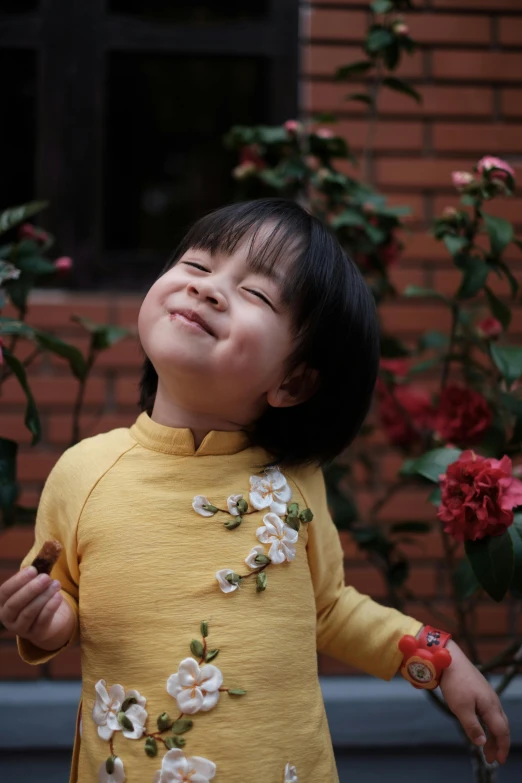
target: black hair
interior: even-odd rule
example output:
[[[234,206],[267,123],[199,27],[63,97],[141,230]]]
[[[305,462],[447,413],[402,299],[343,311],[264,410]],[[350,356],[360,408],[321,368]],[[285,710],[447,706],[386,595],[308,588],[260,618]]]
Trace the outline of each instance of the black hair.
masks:
[[[373,295],[362,274],[326,226],[293,201],[277,198],[270,198],[233,204],[214,211],[198,220],[182,240],[162,273],[168,270],[192,247],[212,253],[231,253],[242,240],[251,239],[247,261],[252,268],[269,273],[284,261],[282,298],[293,314],[297,346],[288,360],[288,373],[303,362],[318,372],[319,382],[316,390],[308,400],[293,407],[276,408],[269,406],[247,430],[252,445],[264,448],[270,456],[269,463],[285,467],[309,464],[324,465],[343,451],[355,438],[369,410],[378,372],[380,349],[378,320]],[[151,413],[159,379],[152,364],[146,357],[141,380],[140,408]]]

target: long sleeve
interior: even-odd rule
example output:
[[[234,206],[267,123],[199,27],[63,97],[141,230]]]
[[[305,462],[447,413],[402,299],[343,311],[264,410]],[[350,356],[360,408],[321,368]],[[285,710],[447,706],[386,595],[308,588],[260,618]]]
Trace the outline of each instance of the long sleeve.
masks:
[[[19,654],[24,661],[34,665],[44,663],[74,642],[78,635],[78,597],[79,571],[76,542],[76,527],[77,521],[74,517],[74,510],[71,501],[71,488],[75,486],[74,475],[70,473],[70,457],[67,453],[58,462],[49,476],[42,494],[37,515],[34,545],[22,562],[21,568],[28,567],[46,540],[56,539],[64,548],[51,573],[51,577],[60,581],[62,595],[76,615],[76,629],[69,641],[60,650],[52,651],[42,650],[27,640],[17,637]]]
[[[405,634],[416,635],[422,626],[420,622],[391,608],[380,605],[368,596],[360,594],[354,587],[345,585],[344,574],[344,559],[338,533],[329,513],[322,470],[315,470],[304,473],[295,479],[296,483],[308,506],[314,514],[314,520],[309,524],[307,549],[316,602],[317,626],[317,646],[318,650],[367,673],[389,681],[396,673],[403,659],[398,647],[398,641]]]

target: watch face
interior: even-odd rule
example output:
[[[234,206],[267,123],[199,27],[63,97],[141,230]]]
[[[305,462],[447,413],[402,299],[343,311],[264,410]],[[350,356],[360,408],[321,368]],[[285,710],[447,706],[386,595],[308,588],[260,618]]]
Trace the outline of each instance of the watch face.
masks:
[[[417,660],[408,664],[408,672],[414,681],[424,684],[431,682],[433,679],[433,674],[431,669],[428,665]]]

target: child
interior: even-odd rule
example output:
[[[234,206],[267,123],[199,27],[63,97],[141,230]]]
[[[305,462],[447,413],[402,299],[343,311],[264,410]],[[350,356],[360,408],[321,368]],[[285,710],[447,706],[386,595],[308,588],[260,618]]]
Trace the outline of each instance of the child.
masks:
[[[139,336],[147,357],[142,380],[141,414],[134,425],[85,440],[63,454],[46,483],[38,513],[35,544],[18,573],[0,588],[0,618],[18,636],[20,654],[29,664],[45,663],[80,635],[83,682],[71,776],[72,783],[218,782],[333,783],[338,780],[317,674],[316,650],[389,681],[397,673],[403,658],[397,644],[404,635],[418,636],[422,624],[344,586],[342,549],[328,510],[320,465],[335,457],[353,440],[368,411],[379,363],[378,325],[372,296],[362,276],[324,226],[292,201],[266,199],[225,207],[196,222],[145,299],[139,317]],[[494,691],[453,642],[448,643],[454,663],[442,674],[442,691],[473,742],[486,743],[476,711],[491,730],[485,755],[503,762],[509,749],[507,722]],[[45,541],[56,540],[64,547],[50,577],[29,566]]]

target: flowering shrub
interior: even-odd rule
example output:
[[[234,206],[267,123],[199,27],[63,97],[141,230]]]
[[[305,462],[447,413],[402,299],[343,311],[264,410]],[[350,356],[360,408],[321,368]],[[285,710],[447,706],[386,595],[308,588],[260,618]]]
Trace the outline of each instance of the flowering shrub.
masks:
[[[90,371],[99,353],[127,335],[127,330],[110,325],[96,324],[77,316],[71,317],[89,333],[91,338],[89,351],[85,357],[78,349],[51,334],[29,326],[25,321],[28,310],[28,297],[35,284],[60,277],[74,268],[71,257],[63,256],[51,261],[44,256],[53,247],[54,237],[26,221],[45,207],[45,203],[34,202],[0,212],[0,234],[11,236],[12,240],[0,247],[0,314],[8,302],[17,312],[17,317],[0,316],[0,394],[3,383],[14,376],[26,395],[25,423],[32,436],[32,445],[37,444],[41,437],[40,419],[27,374],[27,368],[44,352],[51,352],[67,361],[71,372],[78,382],[78,393],[71,426],[71,444],[80,439],[79,422],[82,409],[83,394]],[[17,458],[18,443],[0,436],[0,528],[19,522],[27,524],[34,523],[36,510],[23,508],[18,505]],[[33,352],[23,360],[16,354],[21,341],[28,342],[34,346]]]

